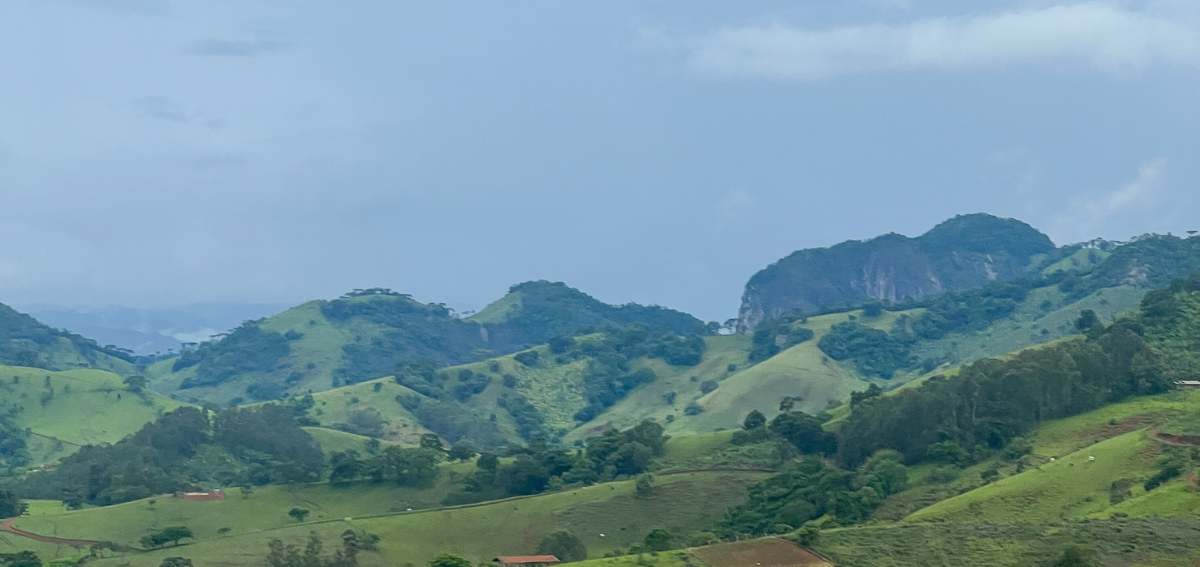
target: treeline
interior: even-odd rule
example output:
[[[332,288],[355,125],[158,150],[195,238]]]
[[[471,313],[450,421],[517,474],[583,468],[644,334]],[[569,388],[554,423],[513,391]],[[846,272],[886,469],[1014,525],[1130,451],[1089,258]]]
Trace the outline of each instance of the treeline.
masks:
[[[855,319],[835,325],[818,343],[820,349],[835,360],[852,362],[865,375],[889,379],[898,371],[920,368],[928,370],[937,366],[941,361],[916,359],[913,352],[919,340],[937,340],[949,334],[979,330],[1012,314],[1032,289],[1063,279],[1060,275],[1036,280],[1022,280],[993,284],[980,289],[945,294],[923,303],[925,313],[915,318],[901,315],[889,331],[872,328]],[[878,316],[882,307],[872,303],[864,311],[864,317]]]
[[[706,345],[702,337],[695,335],[678,335],[668,332],[654,331],[639,324],[610,330],[601,334],[574,339],[562,337],[550,340],[549,347],[559,365],[582,359],[587,360],[583,378],[586,406],[575,414],[575,419],[581,422],[588,421],[624,397],[627,393],[641,385],[655,381],[657,377],[653,371],[647,368],[634,369],[633,360],[643,357],[658,358],[677,366],[694,366],[702,360]]]
[[[1137,316],[1120,320],[1107,328],[1095,327],[1082,339],[1022,352],[1007,360],[984,359],[962,369],[956,378],[933,378],[917,388],[859,400],[840,432],[840,461],[852,465],[862,462],[878,449],[898,450],[909,463],[928,458],[966,462],[1008,443],[1042,421],[1081,413],[1132,395],[1157,393],[1167,390],[1176,377],[1200,368],[1194,352],[1200,333],[1194,310],[1200,306],[1200,276],[1147,295]]]
[[[50,327],[23,313],[19,312],[4,304],[0,304],[0,364],[43,368],[57,370],[62,369],[53,358],[52,354],[56,349],[73,348],[83,357],[93,363],[101,363],[101,354],[130,362],[134,361],[136,357],[129,351],[109,346],[102,346],[92,340],[70,332]]]
[[[54,469],[31,473],[15,484],[15,491],[25,498],[62,499],[72,506],[84,504],[106,505],[138,499],[157,494],[210,487],[310,481],[319,480],[324,469],[324,458],[315,441],[297,425],[292,412],[283,406],[267,405],[262,407],[226,410],[213,414],[194,408],[181,408],[166,414],[120,442],[109,446],[87,446],[65,459]]]
[[[27,441],[28,433],[14,422],[13,417],[18,410],[17,406],[0,406],[0,469],[10,469],[27,465],[30,459],[27,448]]]
[[[464,490],[449,497],[446,503],[454,504],[478,501],[508,496],[536,494],[546,490],[571,485],[586,485],[640,474],[649,470],[658,456],[662,455],[667,438],[661,425],[651,421],[646,421],[630,429],[623,431],[610,430],[603,435],[589,439],[584,450],[571,451],[536,443],[516,453],[511,460],[503,460],[492,454],[482,453],[477,460],[477,470],[465,482]]]
[[[198,347],[182,352],[173,365],[172,370],[176,372],[195,366],[195,374],[183,382],[182,387],[186,388],[216,385],[248,374],[267,373],[276,369],[290,352],[290,340],[298,339],[301,335],[295,334],[289,337],[283,334],[262,329],[258,321],[245,322],[220,340],[202,343]]]
[[[572,336],[637,325],[661,333],[680,335],[699,335],[707,332],[705,324],[691,315],[662,307],[630,304],[616,306],[606,304],[561,282],[531,281],[512,286],[508,291],[519,303],[506,313],[503,322],[488,325],[490,330],[501,336],[511,336],[531,345],[545,343],[556,337]]]
[[[752,336],[752,347],[748,357],[751,362],[758,362],[774,356],[782,350],[807,341],[813,338],[814,334],[812,330],[800,325],[808,321],[806,316],[790,315],[765,322],[757,327]]]

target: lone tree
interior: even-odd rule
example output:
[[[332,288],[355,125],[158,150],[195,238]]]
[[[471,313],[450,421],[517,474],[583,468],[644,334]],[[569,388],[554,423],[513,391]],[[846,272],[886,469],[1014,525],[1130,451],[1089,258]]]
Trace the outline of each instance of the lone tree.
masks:
[[[441,554],[428,563],[429,567],[472,567],[471,563],[468,560],[458,556],[450,554]]]
[[[297,507],[293,507],[287,514],[297,522],[303,522],[307,517],[310,513],[310,511],[306,509]]]
[[[1079,316],[1075,322],[1075,327],[1080,331],[1085,332],[1102,325],[1100,320],[1095,311],[1089,309],[1085,309],[1081,311]]]
[[[767,420],[764,414],[757,410],[753,410],[744,418],[743,427],[746,430],[755,430],[766,425]]]
[[[1052,563],[1052,567],[1093,567],[1098,565],[1095,551],[1079,546],[1074,545],[1065,549],[1056,561]]]
[[[644,474],[639,477],[635,485],[635,495],[639,498],[648,498],[653,495],[655,489],[653,476],[649,474]]]
[[[559,530],[546,535],[537,548],[537,553],[554,555],[564,562],[582,561],[587,558],[587,549],[581,540],[571,532],[566,530]]]
[[[178,546],[180,541],[184,539],[194,538],[194,534],[190,528],[179,526],[175,526],[165,528],[159,531],[144,536],[140,541],[143,546],[149,548],[154,548],[161,547],[168,543]]]
[[[662,528],[655,528],[648,533],[644,539],[644,544],[648,551],[666,551],[672,548],[674,540],[674,536],[667,530]]]

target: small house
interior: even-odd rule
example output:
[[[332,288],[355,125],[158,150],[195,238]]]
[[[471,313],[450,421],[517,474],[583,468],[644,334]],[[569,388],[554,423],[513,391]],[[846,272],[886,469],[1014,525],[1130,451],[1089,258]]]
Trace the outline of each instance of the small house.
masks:
[[[528,556],[499,556],[493,559],[493,565],[497,567],[545,567],[558,565],[562,563],[555,555],[530,555]]]
[[[1200,388],[1200,380],[1179,380],[1174,383],[1181,388],[1193,389]]]

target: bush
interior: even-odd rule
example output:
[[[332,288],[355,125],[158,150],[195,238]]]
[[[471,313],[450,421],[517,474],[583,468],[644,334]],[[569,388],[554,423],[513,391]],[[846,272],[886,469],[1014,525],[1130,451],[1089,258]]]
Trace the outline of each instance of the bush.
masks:
[[[540,362],[540,354],[535,350],[528,350],[517,353],[514,357],[514,360],[527,367],[534,367]]]
[[[571,532],[566,530],[558,530],[545,536],[537,547],[537,554],[543,554],[554,555],[564,562],[582,561],[587,558],[587,549],[581,540]]]

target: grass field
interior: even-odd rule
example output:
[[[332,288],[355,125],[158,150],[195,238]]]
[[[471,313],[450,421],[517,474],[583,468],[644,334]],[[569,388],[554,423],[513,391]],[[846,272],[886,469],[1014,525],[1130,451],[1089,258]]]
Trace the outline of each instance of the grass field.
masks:
[[[765,477],[764,473],[734,472],[700,472],[658,476],[656,492],[647,499],[633,495],[633,481],[622,481],[530,497],[467,506],[406,513],[379,511],[382,517],[369,517],[369,510],[399,507],[396,489],[379,486],[348,489],[321,487],[259,489],[246,500],[234,491],[224,502],[183,502],[164,496],[151,505],[149,500],[64,514],[23,518],[17,525],[32,532],[125,542],[135,541],[156,526],[186,525],[195,529],[199,542],[150,553],[132,553],[99,561],[97,565],[157,566],[165,556],[185,556],[204,566],[245,565],[260,561],[271,538],[300,543],[314,530],[332,544],[350,526],[380,535],[381,551],[361,556],[363,566],[421,564],[441,552],[453,552],[480,562],[498,554],[532,553],[543,536],[556,529],[570,529],[584,541],[593,557],[640,542],[651,529],[664,528],[683,536],[705,528],[719,519],[727,507],[742,502],[748,485]],[[295,504],[314,510],[309,522],[297,526],[285,514]]]
[[[392,379],[388,377],[319,392],[313,395],[315,406],[307,413],[325,427],[334,427],[347,422],[355,411],[377,411],[387,422],[380,439],[411,445],[416,445],[420,435],[429,431],[419,425],[419,420],[397,401],[397,397],[415,394],[412,390],[398,384]]]
[[[203,502],[187,501],[167,495],[106,507],[88,508],[80,511],[36,514],[18,520],[15,526],[38,534],[83,539],[109,541],[136,546],[137,540],[152,529],[175,525],[187,525],[202,539],[227,534],[233,535],[286,526],[295,523],[287,514],[294,506],[310,510],[309,521],[333,520],[353,516],[385,514],[438,507],[446,495],[456,488],[457,480],[474,469],[474,464],[442,464],[442,473],[434,485],[424,488],[399,487],[386,483],[357,483],[335,486],[324,484],[258,487],[247,494],[238,488],[228,489],[225,501]]]
[[[1200,521],[1183,518],[1147,518],[1139,519],[1043,523],[1021,522],[994,524],[980,522],[964,523],[947,522],[905,523],[834,529],[822,531],[814,548],[834,560],[837,567],[959,567],[963,566],[1020,567],[1048,565],[1070,545],[1083,545],[1097,552],[1104,567],[1192,567],[1200,556],[1200,547],[1195,544],[1200,535]]]
[[[0,392],[5,404],[18,406],[20,410],[16,415],[16,422],[30,430],[29,449],[35,465],[45,464],[72,453],[84,444],[113,443],[134,432],[163,413],[181,406],[178,402],[151,392],[140,394],[129,391],[119,375],[99,370],[73,370],[54,372],[32,368],[0,366]]]

